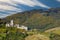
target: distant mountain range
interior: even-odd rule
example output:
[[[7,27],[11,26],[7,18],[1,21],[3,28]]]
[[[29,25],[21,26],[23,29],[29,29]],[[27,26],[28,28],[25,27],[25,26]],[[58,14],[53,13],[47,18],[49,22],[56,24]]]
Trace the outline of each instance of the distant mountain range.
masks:
[[[0,18],[2,18],[16,13],[19,12],[30,10],[35,9],[44,9],[53,8],[58,7],[56,8],[60,7],[60,0],[7,0],[3,1],[5,0],[0,0]]]

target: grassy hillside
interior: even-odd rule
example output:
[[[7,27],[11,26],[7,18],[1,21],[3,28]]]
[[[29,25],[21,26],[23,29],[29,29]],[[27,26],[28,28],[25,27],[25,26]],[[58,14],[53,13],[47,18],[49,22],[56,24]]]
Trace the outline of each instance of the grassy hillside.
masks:
[[[56,27],[56,28],[49,29],[44,32],[52,32],[60,35],[60,27]]]
[[[46,11],[44,11],[40,9],[41,10],[34,10],[22,12],[9,16],[7,16],[7,17],[2,19],[3,24],[4,23],[9,22],[11,22],[9,21],[13,19],[15,24],[25,25],[26,26],[30,28],[31,29],[38,29],[43,31],[51,28],[60,27],[60,10],[56,11],[58,9],[50,9]]]
[[[27,40],[50,40],[48,36],[47,38],[45,35],[38,34],[34,34],[36,35],[29,36],[24,39]]]

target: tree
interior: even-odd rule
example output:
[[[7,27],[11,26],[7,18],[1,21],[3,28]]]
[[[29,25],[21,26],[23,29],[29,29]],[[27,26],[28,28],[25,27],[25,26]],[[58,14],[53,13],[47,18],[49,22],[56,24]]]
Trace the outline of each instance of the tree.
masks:
[[[54,33],[50,33],[50,39],[53,40],[60,40],[60,35]]]

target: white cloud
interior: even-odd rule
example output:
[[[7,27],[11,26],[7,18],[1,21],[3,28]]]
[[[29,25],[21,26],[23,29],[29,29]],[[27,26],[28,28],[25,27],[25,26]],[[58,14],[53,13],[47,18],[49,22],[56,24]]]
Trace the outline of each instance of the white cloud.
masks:
[[[3,18],[10,15],[15,14],[17,13],[15,12],[6,12],[9,14],[4,14],[0,13],[0,18]]]
[[[31,6],[31,7],[38,6],[46,8],[51,8],[46,5],[42,3],[37,0],[0,0],[1,2],[5,2],[9,4],[17,6],[16,5],[15,3],[18,3],[26,5]],[[21,10],[21,9],[11,6],[8,5],[3,3],[3,4],[4,5],[0,4],[0,9],[9,10]]]
[[[8,16],[7,14],[1,14],[0,12],[0,18],[2,18]]]
[[[46,8],[51,8],[46,5],[42,3],[37,0],[19,0],[21,1],[17,0],[12,0],[15,2],[27,5],[32,7],[37,6],[43,7]]]
[[[60,0],[55,0],[59,2],[60,2]]]
[[[0,3],[0,9],[4,9],[2,10],[0,10],[1,11],[3,11],[8,13],[10,14],[4,14],[0,13],[0,18],[3,17],[13,14],[15,14],[15,12],[9,12],[12,11],[21,12],[22,10],[22,9],[15,7],[13,7],[18,5],[15,3],[23,4],[31,7],[38,6],[46,8],[51,8],[46,5],[42,3],[37,0],[0,0],[1,5]],[[3,10],[8,10],[8,12],[6,11]],[[6,5],[9,4],[11,5]],[[12,6],[13,4],[14,6]],[[2,2],[4,3],[1,3]],[[6,3],[6,4],[5,5],[5,3]]]
[[[35,0],[33,0],[36,4],[38,6],[46,8],[50,8],[50,7],[44,4],[39,1]]]
[[[0,2],[3,2],[3,3],[0,4],[0,9],[4,9],[4,10],[22,10],[12,6],[7,5],[7,4],[16,5],[13,2],[11,2],[11,0],[0,0]],[[6,2],[4,3],[4,2]],[[5,4],[6,3],[6,4]]]
[[[30,0],[19,0],[21,1],[17,0],[12,0],[16,3],[18,3],[27,5],[32,7],[36,4],[32,1]]]
[[[0,5],[0,9],[9,10],[21,10],[14,7],[6,5]]]

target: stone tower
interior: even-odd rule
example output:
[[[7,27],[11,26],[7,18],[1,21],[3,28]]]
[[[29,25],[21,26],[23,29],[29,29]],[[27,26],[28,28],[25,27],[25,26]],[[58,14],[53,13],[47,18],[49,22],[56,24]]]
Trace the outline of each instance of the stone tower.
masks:
[[[12,28],[14,25],[14,24],[13,20],[11,20],[10,25]]]

